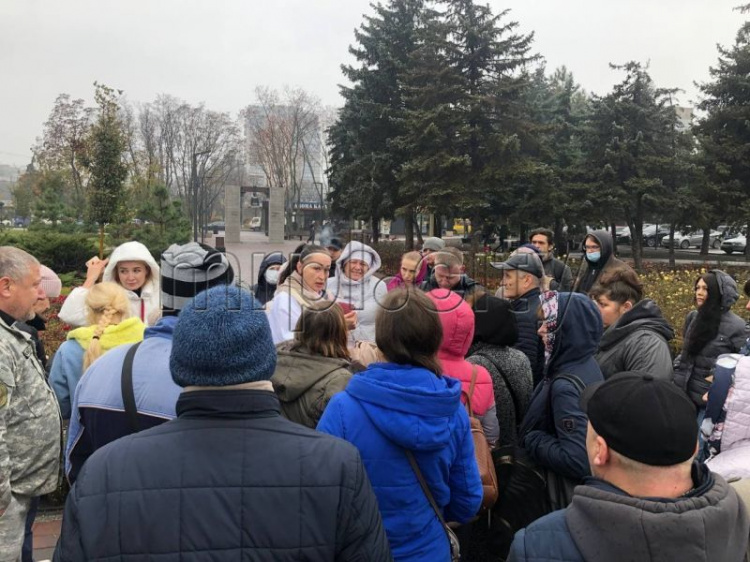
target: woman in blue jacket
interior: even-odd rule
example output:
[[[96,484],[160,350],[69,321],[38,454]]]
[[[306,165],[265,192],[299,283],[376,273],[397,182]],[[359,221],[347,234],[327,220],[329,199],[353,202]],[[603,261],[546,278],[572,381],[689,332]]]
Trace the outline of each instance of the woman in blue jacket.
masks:
[[[445,521],[466,522],[476,514],[481,504],[483,490],[475,458],[468,416],[460,401],[461,385],[459,381],[443,376],[437,354],[442,338],[441,324],[432,302],[421,292],[399,289],[386,296],[376,318],[376,342],[387,363],[372,363],[367,370],[353,377],[345,390],[332,398],[316,429],[349,441],[358,448],[374,489],[395,561],[441,562],[450,560],[450,549],[446,534],[427,499],[404,451],[412,451],[436,502],[441,507]]]

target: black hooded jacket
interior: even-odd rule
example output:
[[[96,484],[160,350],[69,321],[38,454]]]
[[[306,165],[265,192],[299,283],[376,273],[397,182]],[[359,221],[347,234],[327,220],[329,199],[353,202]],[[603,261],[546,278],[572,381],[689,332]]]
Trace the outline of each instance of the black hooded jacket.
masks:
[[[740,351],[748,337],[748,327],[743,319],[731,311],[731,306],[740,298],[736,283],[732,277],[720,270],[711,270],[715,274],[721,296],[721,304],[723,312],[716,336],[712,341],[708,342],[696,356],[689,358],[684,348],[675,360],[674,383],[687,392],[689,396],[698,407],[704,407],[705,403],[702,397],[708,391],[711,383],[706,379],[711,375],[717,359],[721,354],[736,353]],[[688,339],[692,326],[698,315],[698,311],[694,310],[687,314],[684,329],[684,340]]]
[[[273,299],[276,288],[276,284],[268,284],[265,278],[265,274],[268,268],[273,265],[282,265],[287,261],[284,255],[280,252],[273,252],[266,256],[261,263],[259,271],[258,283],[252,287],[252,291],[255,297],[260,303],[264,305],[269,301]]]
[[[658,306],[651,299],[644,299],[636,304],[605,331],[601,339],[596,359],[606,379],[617,373],[627,371],[644,371],[660,379],[671,381],[673,377],[672,357],[667,343],[674,338],[674,331],[662,314]]]
[[[601,248],[601,258],[596,262],[589,261],[584,252],[581,266],[578,273],[576,280],[573,286],[573,292],[587,294],[591,289],[598,279],[603,271],[608,271],[618,268],[629,268],[629,266],[614,256],[614,247],[611,235],[606,230],[597,230],[588,234],[587,237],[591,236],[597,240]]]

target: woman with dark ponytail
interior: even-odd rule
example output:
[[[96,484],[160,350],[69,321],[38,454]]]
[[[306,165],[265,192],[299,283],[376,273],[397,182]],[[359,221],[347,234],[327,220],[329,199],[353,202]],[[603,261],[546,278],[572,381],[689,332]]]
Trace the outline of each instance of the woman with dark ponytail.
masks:
[[[695,283],[695,303],[697,309],[687,314],[683,331],[684,339],[682,351],[675,360],[675,383],[685,391],[699,409],[705,408],[704,396],[710,387],[710,376],[719,355],[739,352],[748,336],[748,332],[745,321],[731,311],[731,307],[737,300],[739,295],[736,283],[732,277],[720,270],[711,270],[697,279]]]

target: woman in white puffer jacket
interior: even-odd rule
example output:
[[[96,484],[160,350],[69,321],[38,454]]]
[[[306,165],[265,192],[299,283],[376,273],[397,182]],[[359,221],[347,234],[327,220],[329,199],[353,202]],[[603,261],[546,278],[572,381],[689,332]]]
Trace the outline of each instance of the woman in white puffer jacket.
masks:
[[[114,282],[124,287],[131,305],[132,316],[139,318],[148,326],[150,317],[160,310],[160,268],[145,245],[139,242],[133,241],[117,246],[108,259],[100,260],[95,257],[87,262],[87,278],[83,285],[73,290],[64,302],[58,317],[65,323],[75,327],[87,325],[85,301],[89,290],[97,281],[103,270],[103,281]]]
[[[356,341],[362,341],[375,342],[375,319],[377,311],[387,292],[387,286],[385,282],[374,275],[381,266],[381,258],[373,248],[355,240],[348,243],[336,263],[336,275],[328,281],[327,290],[329,297],[344,306],[345,312],[350,309],[357,312],[357,326],[349,335]]]
[[[718,358],[715,377],[707,397],[707,406],[706,417],[701,428],[708,442],[708,458],[705,463],[711,471],[718,473],[726,479],[750,478],[750,357],[731,355]],[[722,377],[730,377],[725,380],[722,385]],[[732,370],[732,366],[736,361],[736,367]]]

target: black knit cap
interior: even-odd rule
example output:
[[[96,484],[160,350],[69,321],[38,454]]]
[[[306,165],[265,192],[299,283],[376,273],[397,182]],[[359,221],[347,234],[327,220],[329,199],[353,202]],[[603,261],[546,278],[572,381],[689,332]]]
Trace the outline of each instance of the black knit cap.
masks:
[[[516,318],[509,301],[488,295],[483,295],[474,303],[475,329],[473,343],[480,342],[500,346],[514,346],[518,340],[518,331]]]
[[[650,374],[636,371],[618,373],[602,383],[589,385],[582,394],[581,405],[596,433],[602,437],[613,450],[630,459],[652,466],[672,466],[688,460],[695,454],[698,435],[697,412],[692,402],[683,391],[670,382],[656,379]]]

